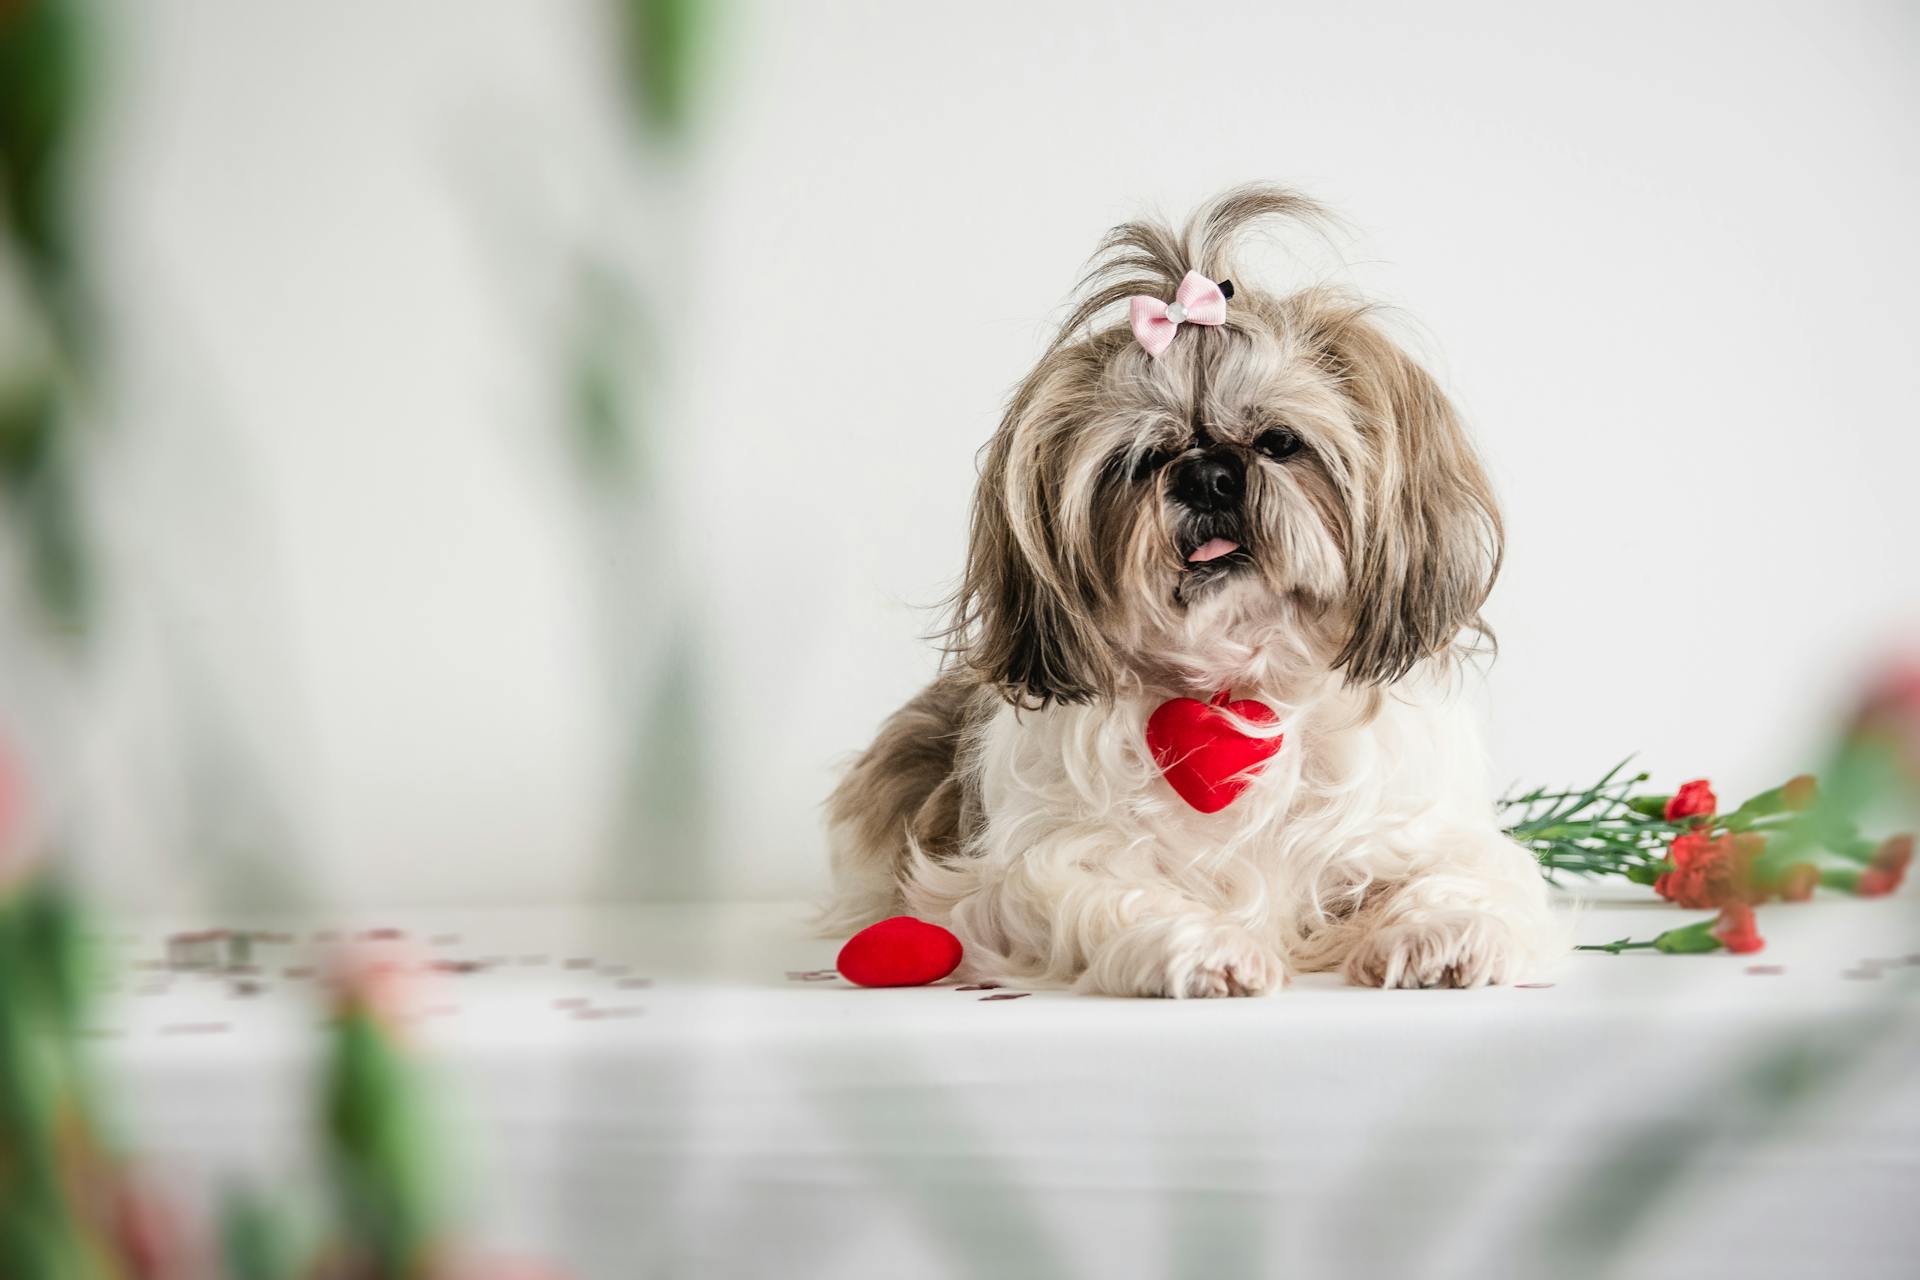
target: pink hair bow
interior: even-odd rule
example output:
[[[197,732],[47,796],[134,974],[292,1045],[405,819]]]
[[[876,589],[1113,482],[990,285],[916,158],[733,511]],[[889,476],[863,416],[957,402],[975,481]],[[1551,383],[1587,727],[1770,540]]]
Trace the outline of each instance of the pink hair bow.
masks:
[[[1232,287],[1230,283],[1218,284],[1195,271],[1188,271],[1178,286],[1174,301],[1170,304],[1142,294],[1129,298],[1129,313],[1132,333],[1151,357],[1158,358],[1174,339],[1178,327],[1183,323],[1217,326],[1223,323]]]

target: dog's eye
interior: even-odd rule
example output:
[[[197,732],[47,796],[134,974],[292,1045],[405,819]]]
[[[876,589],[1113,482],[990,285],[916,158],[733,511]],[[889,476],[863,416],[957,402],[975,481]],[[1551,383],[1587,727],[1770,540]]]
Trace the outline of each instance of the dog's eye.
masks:
[[[1282,460],[1300,452],[1304,445],[1300,438],[1291,430],[1284,428],[1272,428],[1261,433],[1254,441],[1254,448],[1271,459]]]
[[[1142,481],[1155,473],[1168,464],[1176,455],[1175,451],[1168,449],[1154,449],[1140,456],[1135,462],[1132,474],[1135,481]]]

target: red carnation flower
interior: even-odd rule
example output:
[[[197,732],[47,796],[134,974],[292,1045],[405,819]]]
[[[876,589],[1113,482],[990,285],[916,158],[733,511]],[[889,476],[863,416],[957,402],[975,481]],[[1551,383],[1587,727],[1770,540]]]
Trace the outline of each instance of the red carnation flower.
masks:
[[[1749,902],[1753,896],[1751,864],[1764,847],[1764,838],[1748,832],[1738,837],[1726,832],[1714,837],[1706,832],[1687,832],[1674,838],[1668,852],[1673,869],[1657,877],[1654,886],[1657,894],[1684,907],[1695,909],[1719,907],[1734,902]]]
[[[1877,897],[1890,895],[1898,888],[1903,876],[1902,872],[1876,867],[1870,867],[1860,873],[1855,883],[1854,892],[1860,897]]]
[[[1684,783],[1680,788],[1667,802],[1663,815],[1666,821],[1675,822],[1691,818],[1713,816],[1717,810],[1717,799],[1708,780],[1698,779]]]
[[[1909,833],[1888,838],[1875,851],[1867,867],[1861,871],[1852,889],[1858,896],[1875,897],[1890,895],[1900,887],[1914,855],[1914,837]]]
[[[1754,911],[1744,902],[1730,902],[1722,906],[1719,917],[1709,932],[1729,951],[1738,954],[1754,953],[1763,949],[1765,940],[1758,934]]]

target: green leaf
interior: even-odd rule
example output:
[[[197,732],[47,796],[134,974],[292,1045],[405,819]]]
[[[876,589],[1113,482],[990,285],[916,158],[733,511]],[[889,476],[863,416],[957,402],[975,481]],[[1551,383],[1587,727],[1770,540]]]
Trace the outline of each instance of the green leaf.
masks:
[[[72,221],[65,206],[65,167],[83,93],[81,7],[73,0],[13,0],[0,4],[0,199],[10,232],[46,301],[65,291],[72,256],[68,239]]]
[[[1666,794],[1636,796],[1627,801],[1627,807],[1636,814],[1651,818],[1664,818],[1665,809],[1672,796]]]
[[[664,134],[683,132],[691,115],[699,47],[704,25],[711,17],[715,0],[618,0],[623,25],[625,64],[630,91],[649,122]]]
[[[1711,932],[1718,920],[1717,916],[1708,918],[1694,924],[1667,931],[1654,938],[1654,946],[1664,954],[1695,954],[1712,952],[1721,949],[1722,943]]]
[[[243,1189],[230,1192],[223,1203],[221,1229],[223,1250],[230,1280],[294,1280],[311,1269],[302,1264],[303,1251],[288,1217],[256,1192]]]
[[[383,1276],[415,1275],[438,1231],[441,1214],[426,1118],[427,1098],[415,1079],[413,1067],[392,1041],[386,1028],[364,1007],[346,1009],[335,1025],[326,1089],[325,1118],[336,1190],[354,1251],[369,1254]]]

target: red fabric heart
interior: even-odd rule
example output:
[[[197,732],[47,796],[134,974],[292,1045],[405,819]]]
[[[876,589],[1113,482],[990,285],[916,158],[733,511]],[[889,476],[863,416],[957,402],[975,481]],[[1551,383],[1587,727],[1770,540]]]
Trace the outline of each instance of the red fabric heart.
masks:
[[[1165,701],[1146,722],[1146,741],[1169,784],[1189,805],[1204,813],[1214,813],[1232,803],[1242,793],[1252,773],[1279,750],[1283,737],[1249,737],[1218,711],[1220,707],[1255,725],[1275,724],[1278,716],[1265,704],[1251,700],[1227,702],[1228,692],[1223,690],[1208,704],[1188,697]]]
[[[946,929],[909,916],[895,916],[876,923],[855,934],[840,950],[835,965],[843,977],[861,986],[876,987],[923,985],[944,979],[957,968],[963,955],[960,941]]]

